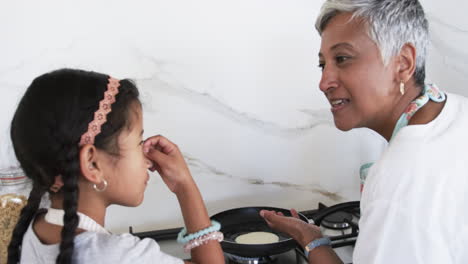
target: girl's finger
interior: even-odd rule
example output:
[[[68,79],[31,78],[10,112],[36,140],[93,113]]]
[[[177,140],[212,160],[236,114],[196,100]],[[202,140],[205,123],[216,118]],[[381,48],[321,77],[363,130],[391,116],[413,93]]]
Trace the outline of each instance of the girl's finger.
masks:
[[[171,153],[176,147],[176,145],[166,138],[160,135],[146,139],[144,143],[144,151],[147,152],[152,148],[154,148],[158,150],[167,155]]]
[[[145,154],[146,158],[148,158],[153,164],[152,168],[159,167],[160,167],[160,164],[165,164],[169,161],[168,160],[169,157],[160,151],[156,149],[151,149],[146,153]]]
[[[148,138],[145,140],[144,139],[143,148],[144,153],[147,153],[152,147],[153,149],[156,144],[157,146],[160,137],[158,136],[155,136]]]

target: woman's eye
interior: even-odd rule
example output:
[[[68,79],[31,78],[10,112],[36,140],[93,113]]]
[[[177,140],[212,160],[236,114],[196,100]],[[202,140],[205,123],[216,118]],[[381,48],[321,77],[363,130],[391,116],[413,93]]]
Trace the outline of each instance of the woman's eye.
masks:
[[[338,56],[335,58],[337,63],[341,63],[349,59],[351,57],[345,56]]]
[[[142,141],[140,141],[139,145],[143,145],[144,141],[143,139]]]

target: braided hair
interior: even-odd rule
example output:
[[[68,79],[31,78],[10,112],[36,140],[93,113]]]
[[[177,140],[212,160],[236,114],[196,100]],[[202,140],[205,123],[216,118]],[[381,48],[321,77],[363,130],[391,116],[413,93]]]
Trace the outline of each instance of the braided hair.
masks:
[[[10,134],[16,156],[27,177],[32,178],[33,184],[26,206],[22,209],[20,217],[13,232],[11,241],[8,248],[8,264],[15,264],[19,262],[23,236],[37,213],[42,196],[53,184],[56,176],[61,175],[64,184],[59,193],[63,195],[64,223],[61,234],[60,251],[55,263],[66,264],[71,263],[74,249],[74,238],[79,219],[77,214],[79,191],[78,180],[81,175],[79,156],[80,148],[78,144],[82,135],[87,131],[88,125],[94,118],[94,113],[98,108],[106,90],[109,76],[98,73],[72,69],[60,69],[40,76],[33,80],[20,101],[12,121]],[[125,129],[129,129],[131,125],[130,105],[135,102],[141,103],[138,98],[139,93],[135,85],[129,80],[120,80],[119,92],[116,96],[116,101],[112,106],[112,110],[107,116],[107,122],[102,125],[100,134],[95,137],[94,146],[113,155],[118,155],[119,151],[117,140],[118,135]]]

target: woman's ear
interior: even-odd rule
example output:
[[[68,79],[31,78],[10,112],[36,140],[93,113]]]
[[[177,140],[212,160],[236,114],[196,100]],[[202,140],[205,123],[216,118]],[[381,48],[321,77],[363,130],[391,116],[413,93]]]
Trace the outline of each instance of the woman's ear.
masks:
[[[413,44],[409,43],[405,43],[407,44],[404,44],[400,51],[400,53],[398,57],[397,65],[398,69],[397,72],[398,76],[397,77],[397,81],[400,82],[406,83],[413,77],[416,67],[416,49]]]
[[[86,144],[81,148],[79,153],[80,163],[80,169],[83,177],[92,183],[98,184],[102,182],[103,176],[103,169],[101,165],[102,163],[102,155],[99,155],[98,151],[94,145]]]

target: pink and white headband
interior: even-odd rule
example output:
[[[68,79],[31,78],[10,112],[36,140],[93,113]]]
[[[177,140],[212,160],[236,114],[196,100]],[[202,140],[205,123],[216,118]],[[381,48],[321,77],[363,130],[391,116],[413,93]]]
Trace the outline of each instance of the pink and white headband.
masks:
[[[94,144],[95,137],[101,132],[101,127],[107,120],[107,114],[111,112],[111,105],[116,101],[114,96],[118,94],[118,88],[120,85],[119,80],[115,79],[116,78],[109,77],[108,82],[107,89],[104,94],[104,98],[100,101],[99,105],[99,109],[94,113],[94,119],[90,122],[88,126],[88,130],[82,135],[78,146],[82,146],[86,144]]]

